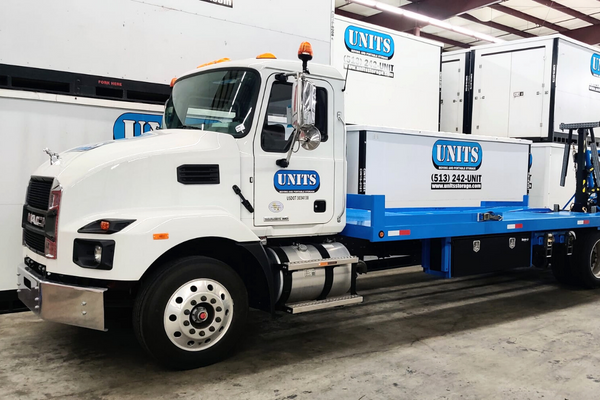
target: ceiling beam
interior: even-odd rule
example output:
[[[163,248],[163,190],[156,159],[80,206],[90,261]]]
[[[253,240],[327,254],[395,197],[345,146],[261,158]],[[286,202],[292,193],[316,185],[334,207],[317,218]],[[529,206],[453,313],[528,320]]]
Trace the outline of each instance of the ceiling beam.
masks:
[[[521,31],[517,29],[498,23],[491,21],[482,21],[475,17],[469,14],[465,13],[466,14],[459,15],[459,17],[467,20],[473,22],[486,26],[516,35],[526,38],[534,37],[537,36],[527,32]]]
[[[345,11],[342,8],[343,6],[335,9],[335,14],[338,15],[345,17],[350,18],[357,20],[363,20],[365,17],[359,14],[357,14]]]
[[[428,39],[437,41],[461,48],[471,48],[468,44],[450,39],[431,34],[425,33],[427,32],[420,31],[418,36]]]
[[[569,37],[591,45],[595,45],[600,44],[600,21],[598,24],[568,31],[562,34]]]
[[[489,4],[491,0],[463,0],[459,1],[437,0],[422,0],[422,1],[410,3],[402,7],[402,9],[422,14],[436,19],[445,20],[454,16]],[[382,13],[363,18],[362,21],[399,31],[407,31],[419,27],[427,26],[426,22],[419,21],[401,16],[388,13]]]
[[[600,23],[600,20],[586,14],[580,12],[569,7],[556,2],[553,0],[532,0],[538,3],[556,10],[574,17],[576,18],[594,25]]]
[[[504,13],[538,25],[554,30],[558,32],[565,32],[569,30],[568,28],[565,28],[536,17],[506,6],[499,4],[495,4],[488,6],[496,10]]]

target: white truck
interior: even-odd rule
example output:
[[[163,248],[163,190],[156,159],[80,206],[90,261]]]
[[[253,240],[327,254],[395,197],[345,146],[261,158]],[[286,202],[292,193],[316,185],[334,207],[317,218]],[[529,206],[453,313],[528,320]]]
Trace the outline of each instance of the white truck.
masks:
[[[23,261],[17,267],[19,298],[35,313],[47,320],[100,330],[107,329],[106,310],[115,305],[133,306],[133,326],[141,345],[162,364],[180,370],[214,363],[229,353],[241,335],[249,306],[272,312],[283,310],[291,314],[359,303],[363,300],[356,290],[356,274],[366,272],[373,256],[377,259],[409,254],[416,256],[426,272],[446,278],[509,268],[550,265],[558,279],[592,287],[600,286],[598,259],[600,217],[593,213],[528,209],[527,200],[528,141],[368,127],[355,127],[358,177],[353,184],[362,184],[362,192],[347,195],[348,170],[344,100],[344,78],[336,68],[311,63],[310,45],[303,43],[298,53],[303,63],[273,59],[271,55],[240,61],[219,60],[177,78],[166,106],[162,129],[134,138],[79,147],[60,153],[48,152],[49,160],[31,175],[23,212]],[[395,150],[404,150],[409,164],[380,162],[371,149],[383,148],[380,159],[395,161]],[[383,178],[392,189],[369,184]],[[435,200],[420,207],[415,199]],[[452,207],[444,207],[445,199],[452,199]],[[418,177],[411,188],[405,182]]]
[[[6,160],[15,168],[14,173],[0,176],[0,184],[13,190],[0,201],[0,223],[15,228],[1,230],[0,251],[4,256],[0,262],[0,313],[18,305],[12,267],[20,259],[18,225],[27,178],[46,156],[40,149],[47,147],[59,152],[83,144],[139,135],[158,125],[170,90],[168,85],[174,75],[209,60],[222,58],[243,59],[267,52],[286,58],[295,57],[296,43],[310,39],[315,51],[315,62],[349,70],[345,105],[352,117],[347,123],[374,124],[416,129],[438,130],[439,120],[439,76],[440,44],[410,35],[385,29],[333,15],[333,0],[295,0],[276,5],[270,0],[254,0],[250,2],[218,2],[194,0],[147,0],[124,3],[118,0],[111,0],[83,5],[78,0],[66,0],[61,2],[4,0],[0,21],[0,128],[6,132],[20,132],[5,137]],[[294,20],[271,18],[273,10],[287,15],[293,12]],[[384,40],[387,50],[385,54],[370,45]],[[31,26],[50,34],[37,35],[32,41]],[[85,34],[81,33],[81,21],[96,21],[86,25]],[[160,49],[160,62],[148,62],[156,59],[155,49]],[[28,23],[24,23],[14,15],[27,15]]]

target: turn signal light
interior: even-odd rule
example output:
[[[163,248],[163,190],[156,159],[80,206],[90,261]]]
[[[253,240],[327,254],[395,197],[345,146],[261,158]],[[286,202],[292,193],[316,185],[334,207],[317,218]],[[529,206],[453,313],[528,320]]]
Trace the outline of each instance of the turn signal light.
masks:
[[[110,222],[106,221],[101,221],[100,226],[101,230],[108,231],[110,227]]]
[[[170,83],[170,87],[172,88],[176,82],[177,78],[175,77],[173,78],[172,79]]]
[[[302,42],[299,48],[298,52],[298,56],[309,56],[311,60],[313,56],[313,54],[312,45],[308,42]]]
[[[270,53],[264,53],[257,56],[256,59],[276,59],[276,56],[274,54]]]
[[[162,240],[169,239],[169,234],[167,233],[159,233],[157,234],[153,234],[153,240]]]

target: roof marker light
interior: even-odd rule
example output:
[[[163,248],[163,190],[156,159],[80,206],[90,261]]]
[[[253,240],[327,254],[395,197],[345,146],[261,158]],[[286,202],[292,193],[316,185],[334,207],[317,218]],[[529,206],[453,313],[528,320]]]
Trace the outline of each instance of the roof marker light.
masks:
[[[277,58],[274,54],[270,53],[264,53],[257,56],[256,59],[275,59]]]
[[[231,60],[228,58],[222,58],[217,60],[216,60],[199,65],[197,68],[201,68],[207,66],[224,62],[227,62]]]

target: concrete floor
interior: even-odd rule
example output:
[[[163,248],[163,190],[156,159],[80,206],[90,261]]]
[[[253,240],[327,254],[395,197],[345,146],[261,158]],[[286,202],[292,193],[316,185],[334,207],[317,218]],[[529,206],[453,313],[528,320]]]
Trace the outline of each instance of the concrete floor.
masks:
[[[298,399],[596,399],[600,399],[600,292],[561,288],[547,272],[530,270],[444,281],[432,278],[411,267],[396,275],[373,273],[359,279],[359,288],[366,301],[362,305],[298,316],[282,315],[275,319],[262,313],[251,312],[246,338],[234,356],[222,363],[194,371],[176,372],[162,370],[142,352],[129,328],[120,328],[104,333],[44,322],[29,313],[0,315],[0,399],[46,399]]]

